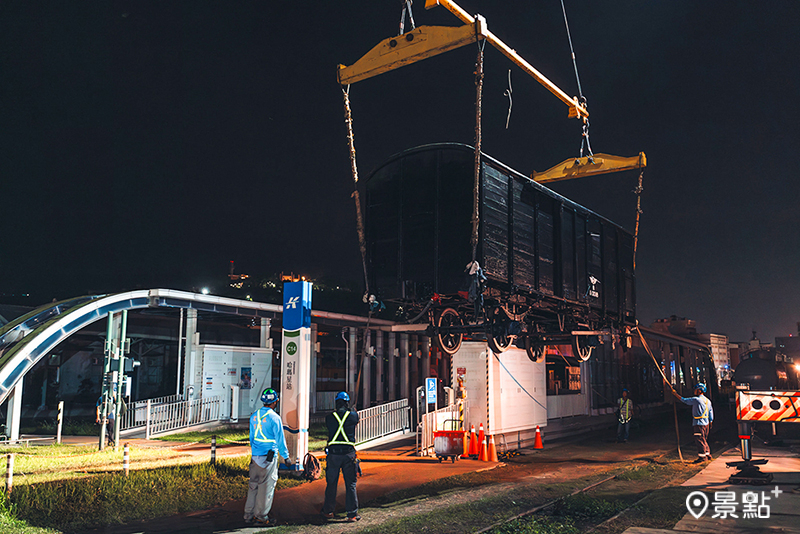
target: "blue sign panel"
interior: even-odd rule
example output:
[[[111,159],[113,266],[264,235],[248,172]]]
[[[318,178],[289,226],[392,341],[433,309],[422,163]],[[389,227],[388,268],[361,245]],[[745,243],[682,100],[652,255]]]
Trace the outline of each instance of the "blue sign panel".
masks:
[[[426,378],[427,404],[435,404],[437,401],[437,378]]]
[[[283,313],[283,329],[289,331],[298,330],[303,327],[311,327],[311,319],[312,287],[311,282],[300,281],[302,282],[288,282],[284,283]]]

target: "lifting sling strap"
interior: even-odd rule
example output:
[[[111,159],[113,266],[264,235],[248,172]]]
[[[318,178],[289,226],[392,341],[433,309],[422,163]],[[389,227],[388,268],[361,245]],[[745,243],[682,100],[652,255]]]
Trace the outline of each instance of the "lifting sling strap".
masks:
[[[332,440],[328,442],[328,445],[348,445],[355,446],[355,443],[351,442],[346,434],[344,430],[344,424],[346,420],[350,413],[348,410],[343,417],[340,417],[338,413],[334,411],[333,415],[339,423],[339,427]],[[343,441],[338,441],[340,434]]]

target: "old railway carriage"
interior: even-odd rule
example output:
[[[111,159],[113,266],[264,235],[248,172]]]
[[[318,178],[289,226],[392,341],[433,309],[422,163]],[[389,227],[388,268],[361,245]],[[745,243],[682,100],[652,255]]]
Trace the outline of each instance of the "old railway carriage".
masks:
[[[411,149],[393,157],[372,173],[366,184],[366,223],[370,284],[381,300],[398,303],[409,318],[430,320],[432,337],[444,352],[455,353],[464,337],[487,340],[493,351],[502,352],[513,343],[526,350],[532,361],[540,360],[545,344],[572,344],[574,355],[587,360],[594,346],[624,334],[635,318],[635,281],[633,269],[633,237],[620,226],[554,192],[486,155],[482,157],[479,197],[480,225],[476,259],[484,276],[465,267],[472,263],[472,233],[474,149],[462,144],[434,144]]]

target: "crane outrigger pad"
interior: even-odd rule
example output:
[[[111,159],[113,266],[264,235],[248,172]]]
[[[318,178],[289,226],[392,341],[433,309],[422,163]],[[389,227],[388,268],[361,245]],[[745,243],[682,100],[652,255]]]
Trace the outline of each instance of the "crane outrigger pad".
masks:
[[[640,152],[638,156],[630,157],[622,157],[599,153],[589,157],[575,158],[569,159],[543,172],[533,172],[530,178],[539,183],[544,183],[622,171],[629,170],[639,170],[646,167],[646,157],[644,152]]]
[[[442,26],[421,26],[402,35],[385,39],[378,44],[351,66],[339,65],[337,74],[340,85],[345,85],[357,82],[475,42],[486,37],[486,21],[481,17],[476,17],[473,23],[458,27]]]

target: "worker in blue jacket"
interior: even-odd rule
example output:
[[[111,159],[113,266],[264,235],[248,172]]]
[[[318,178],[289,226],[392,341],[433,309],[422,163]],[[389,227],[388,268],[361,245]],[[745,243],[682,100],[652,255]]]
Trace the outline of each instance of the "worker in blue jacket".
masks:
[[[278,479],[278,454],[283,457],[287,467],[292,465],[290,460],[281,420],[275,410],[279,401],[279,395],[273,388],[267,388],[262,392],[261,401],[264,406],[253,413],[250,419],[250,433],[251,461],[249,467],[249,479],[248,492],[244,510],[244,519],[247,524],[255,523],[260,526],[276,526],[276,520],[269,515],[272,506],[275,487]]]
[[[679,400],[687,405],[692,406],[693,426],[694,438],[698,448],[698,457],[693,463],[699,463],[712,460],[710,449],[707,440],[714,417],[713,409],[711,401],[705,395],[707,390],[705,384],[699,382],[694,389],[694,397],[682,398],[674,389],[671,390],[673,395]]]

